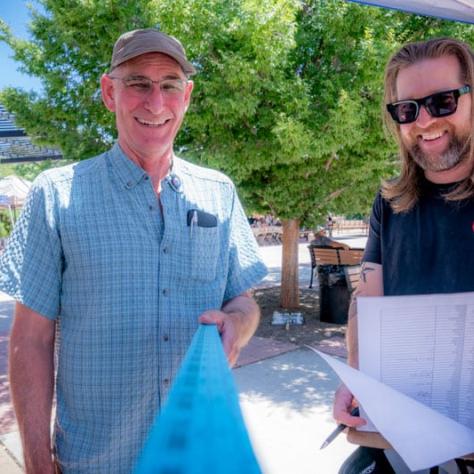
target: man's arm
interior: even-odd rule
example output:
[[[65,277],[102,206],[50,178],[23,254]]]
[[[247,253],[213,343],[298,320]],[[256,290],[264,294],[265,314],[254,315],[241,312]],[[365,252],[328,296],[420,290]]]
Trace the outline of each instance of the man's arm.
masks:
[[[35,473],[47,474],[54,473],[54,466],[52,456],[50,427],[54,384],[54,350],[55,322],[50,320],[17,302],[15,309],[15,317],[10,337],[9,356],[9,369],[10,387],[15,411],[21,435],[25,465],[25,471],[30,474]]]
[[[209,310],[202,314],[199,319],[199,323],[210,324],[217,324],[218,329],[221,334],[224,350],[232,367],[235,364],[238,358],[241,348],[246,345],[256,330],[260,319],[260,309],[249,291],[233,298],[225,303],[221,310]]]
[[[356,298],[359,296],[383,296],[383,280],[382,265],[369,262],[364,262],[362,266],[360,278],[357,288],[353,293],[349,309],[347,330],[346,335],[346,341],[348,353],[348,363],[351,367],[358,368],[358,346],[357,313],[357,303]],[[354,417],[350,415],[353,401],[353,394],[342,384],[336,392],[333,411],[333,415],[336,421],[353,427],[365,424],[365,421],[358,417]]]

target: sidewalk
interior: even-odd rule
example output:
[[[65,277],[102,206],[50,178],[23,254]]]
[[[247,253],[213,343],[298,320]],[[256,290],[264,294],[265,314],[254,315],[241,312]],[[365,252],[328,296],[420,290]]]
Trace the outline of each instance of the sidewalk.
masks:
[[[313,352],[289,343],[255,337],[242,353],[234,373],[244,415],[257,457],[265,474],[286,474],[294,472],[300,474],[319,472],[335,474],[344,460],[356,447],[346,442],[345,436],[340,436],[324,450],[320,451],[319,447],[335,426],[331,416],[333,394],[339,382],[332,370]],[[5,474],[19,474],[23,470],[18,466],[22,464],[21,445],[9,397],[7,377],[7,352],[8,334],[12,319],[14,303],[8,296],[0,293],[0,473]],[[281,246],[261,247],[262,256],[270,271],[262,283],[262,287],[274,285],[280,281],[281,265]],[[299,244],[300,264],[300,287],[308,287],[311,268],[307,244]],[[363,246],[366,239],[339,239],[353,246]]]

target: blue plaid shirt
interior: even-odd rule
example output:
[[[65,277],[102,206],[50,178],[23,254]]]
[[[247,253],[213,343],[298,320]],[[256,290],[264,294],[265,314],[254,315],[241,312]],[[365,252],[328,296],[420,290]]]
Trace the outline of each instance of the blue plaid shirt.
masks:
[[[47,171],[37,178],[0,263],[0,288],[31,309],[58,323],[57,407],[55,442],[58,459],[64,473],[130,473],[155,415],[167,393],[197,326],[198,316],[207,310],[221,308],[223,303],[255,285],[266,273],[246,218],[231,181],[220,173],[175,158],[172,172],[162,183],[160,198],[162,210],[147,174],[126,157],[117,144],[111,150],[95,158],[69,166]],[[188,225],[188,211],[203,211],[217,217],[217,226]]]

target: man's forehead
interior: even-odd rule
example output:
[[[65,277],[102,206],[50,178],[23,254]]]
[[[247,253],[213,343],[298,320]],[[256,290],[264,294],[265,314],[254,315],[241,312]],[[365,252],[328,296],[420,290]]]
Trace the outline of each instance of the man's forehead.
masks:
[[[458,88],[463,85],[460,63],[456,56],[451,55],[447,55],[436,58],[423,59],[400,70],[397,76],[395,85],[397,100],[401,100],[413,98],[421,98],[431,94],[445,90],[450,90]]]

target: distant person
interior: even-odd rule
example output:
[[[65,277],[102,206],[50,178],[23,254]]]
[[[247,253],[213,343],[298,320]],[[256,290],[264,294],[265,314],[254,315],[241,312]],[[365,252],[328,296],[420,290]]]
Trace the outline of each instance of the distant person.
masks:
[[[327,217],[326,222],[326,229],[330,238],[332,238],[333,234],[334,222],[333,218],[330,213]]]
[[[10,345],[10,379],[13,402],[21,434],[26,472],[52,474],[56,467],[63,473],[130,474],[155,416],[166,399],[170,387],[199,322],[217,324],[230,365],[258,327],[259,309],[248,290],[264,276],[266,270],[258,255],[258,249],[232,182],[220,173],[183,161],[174,154],[173,144],[191,100],[193,84],[189,77],[196,72],[179,40],[151,28],[124,33],[115,43],[109,72],[100,78],[103,103],[115,115],[118,142],[108,151],[92,159],[43,173],[36,181],[0,263],[0,288],[17,300]],[[54,394],[58,402],[52,443],[50,429]]]
[[[370,230],[362,267],[360,282],[350,306],[347,333],[348,361],[351,366],[358,368],[357,309],[355,296],[404,295],[465,292],[474,291],[474,196],[473,87],[474,57],[472,49],[466,44],[456,40],[444,38],[407,44],[390,59],[385,73],[385,102],[387,106],[385,120],[400,145],[401,172],[398,178],[385,183],[375,200],[370,220]],[[340,472],[346,474],[367,472],[383,474],[393,472],[382,450],[359,447],[344,464]],[[337,391],[334,406],[334,416],[337,422],[353,427],[362,426],[366,421],[349,413],[355,401],[349,390],[343,384]],[[458,461],[466,469],[472,469],[472,462]]]
[[[326,236],[326,230],[320,230],[314,235],[314,239],[310,241],[310,245],[315,246],[329,247],[341,249],[350,249],[350,246],[341,242],[332,239]]]

